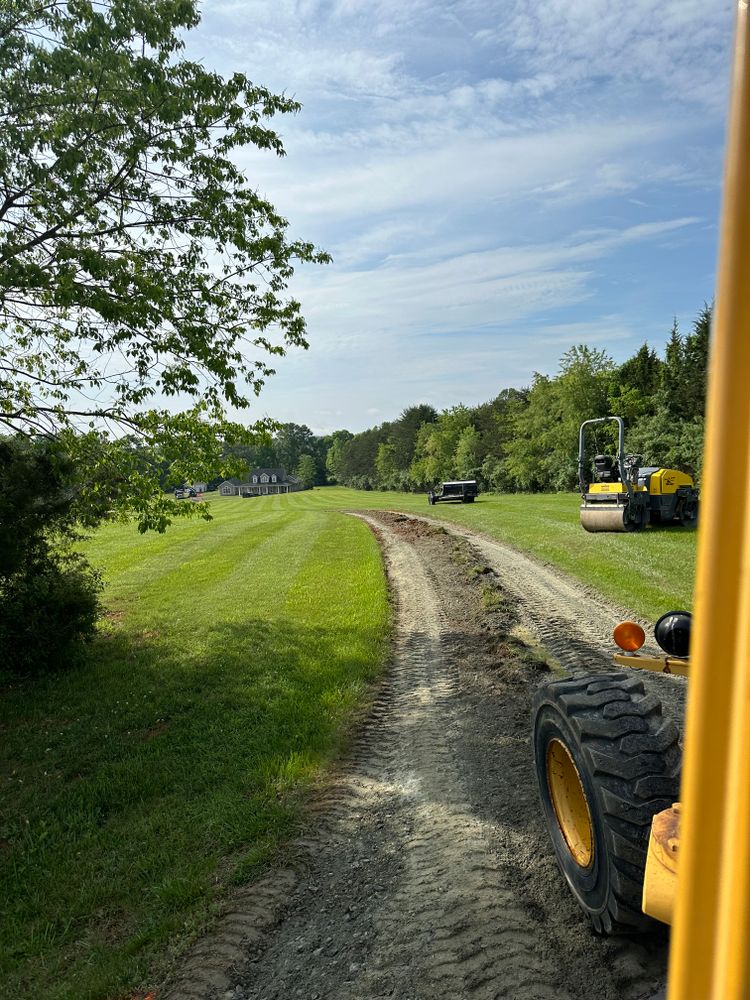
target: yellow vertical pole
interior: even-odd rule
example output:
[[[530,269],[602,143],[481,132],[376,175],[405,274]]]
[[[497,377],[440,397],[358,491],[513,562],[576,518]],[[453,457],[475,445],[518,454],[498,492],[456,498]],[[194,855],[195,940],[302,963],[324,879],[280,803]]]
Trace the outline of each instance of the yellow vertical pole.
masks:
[[[750,1000],[750,761],[748,757],[748,742],[750,738],[750,503],[746,511],[742,591],[743,618],[741,622],[738,649],[737,675],[733,692],[728,777],[728,796],[721,862],[718,932],[714,958],[714,994],[724,1000]]]
[[[670,960],[668,1000],[750,1000],[750,874],[750,777],[748,753],[750,714],[750,496],[746,487],[750,458],[750,38],[748,0],[739,0],[723,200],[715,322],[712,342],[695,603],[695,628],[686,727],[686,747],[682,790],[683,812],[678,885]]]

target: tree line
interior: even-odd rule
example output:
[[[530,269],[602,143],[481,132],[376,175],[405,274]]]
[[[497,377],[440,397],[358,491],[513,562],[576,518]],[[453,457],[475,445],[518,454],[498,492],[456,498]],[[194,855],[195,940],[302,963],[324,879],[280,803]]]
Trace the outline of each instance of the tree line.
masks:
[[[534,374],[530,387],[502,389],[494,399],[474,407],[459,405],[440,411],[425,403],[407,407],[398,418],[356,434],[344,429],[319,437],[306,425],[283,423],[239,441],[225,442],[212,487],[231,474],[246,478],[254,467],[282,467],[297,474],[306,486],[336,484],[361,489],[421,491],[446,478],[476,478],[483,489],[497,492],[570,490],[577,487],[577,430],[584,419],[616,413],[626,418],[626,450],[642,455],[642,464],[683,468],[700,476],[703,439],[711,309],[705,304],[685,337],[674,323],[661,356],[646,343],[619,366],[603,350],[581,345],[564,352],[556,377]],[[189,451],[177,458],[131,434],[112,443],[91,431],[70,444],[66,437],[0,435],[0,645],[15,652],[5,664],[6,671],[35,672],[60,662],[72,662],[81,637],[91,636],[99,607],[100,580],[76,551],[81,529],[94,528],[103,518],[135,516],[140,530],[165,530],[173,513],[192,512],[211,517],[205,505],[154,505],[149,498],[157,481],[165,492],[184,481],[196,453]],[[614,451],[614,430],[606,427],[595,442],[596,451]],[[131,503],[134,482],[142,486],[143,504]]]
[[[532,492],[576,490],[578,430],[584,419],[616,414],[626,421],[626,450],[641,456],[642,464],[675,467],[701,475],[711,307],[704,303],[686,336],[681,333],[675,319],[661,355],[646,343],[622,364],[616,364],[606,351],[582,345],[572,347],[562,355],[556,377],[535,373],[528,388],[504,388],[492,400],[473,407],[459,405],[439,411],[424,402],[405,408],[399,417],[355,434],[345,429],[317,437],[308,426],[292,423],[278,425],[275,433],[258,437],[253,443],[227,446],[224,458],[239,460],[238,474],[245,475],[254,467],[282,467],[299,475],[307,486],[338,484],[358,489],[420,491],[449,478],[476,478],[483,489],[498,492]],[[615,429],[606,427],[595,435],[596,451],[615,452]]]
[[[572,347],[561,357],[557,376],[535,373],[528,388],[503,388],[494,399],[474,407],[460,405],[438,412],[426,403],[407,407],[398,418],[356,434],[341,430],[325,438],[327,480],[358,489],[423,490],[440,481],[455,478],[476,478],[483,489],[500,492],[573,490],[577,485],[577,433],[582,420],[614,414],[622,416],[626,424],[626,450],[640,455],[642,464],[675,467],[701,475],[711,307],[704,303],[687,335],[682,335],[675,320],[661,356],[646,343],[622,364],[616,364],[606,351],[582,345]],[[597,451],[615,452],[614,429],[599,430],[594,443]]]

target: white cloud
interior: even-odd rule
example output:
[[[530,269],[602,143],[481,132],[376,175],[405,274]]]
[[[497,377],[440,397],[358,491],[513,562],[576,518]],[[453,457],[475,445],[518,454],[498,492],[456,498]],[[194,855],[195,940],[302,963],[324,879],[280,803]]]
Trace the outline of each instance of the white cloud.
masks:
[[[684,314],[710,294],[732,0],[634,0],[625,6],[597,0],[319,0],[205,0],[205,24],[190,42],[190,52],[224,73],[240,69],[257,81],[295,95],[305,105],[301,116],[277,121],[289,155],[283,160],[248,149],[239,159],[252,181],[291,221],[293,231],[332,250],[335,263],[324,269],[303,268],[293,284],[309,320],[311,351],[283,359],[262,400],[272,414],[322,426],[363,426],[423,397],[440,406],[527,381],[534,366],[553,370],[561,347],[589,335],[598,346],[626,346],[643,333],[645,309]],[[645,282],[628,298],[640,261],[648,259]]]
[[[620,231],[605,230],[574,235],[569,240],[547,245],[505,246],[474,252],[463,252],[426,264],[414,257],[394,258],[373,269],[305,274],[296,287],[303,300],[316,353],[356,356],[389,350],[389,346],[411,335],[463,334],[480,329],[500,331],[512,324],[591,297],[592,264],[622,249],[679,232],[695,225],[700,219],[686,218],[639,224]]]
[[[485,44],[506,46],[538,70],[551,73],[561,84],[606,79],[636,83],[656,82],[668,94],[681,100],[690,99],[722,110],[728,72],[729,37],[727,29],[733,7],[731,0],[668,0],[655,4],[649,0],[632,0],[627,4],[613,4],[607,0],[547,0],[543,5],[517,0],[493,32],[483,33],[481,40]]]
[[[595,198],[632,191],[648,180],[663,180],[665,175],[690,177],[686,169],[675,164],[651,163],[643,156],[656,142],[680,137],[681,123],[674,122],[667,132],[652,121],[602,121],[595,130],[575,123],[496,137],[478,134],[469,127],[461,133],[446,129],[415,141],[413,136],[392,132],[386,142],[373,135],[370,149],[342,146],[333,157],[327,144],[321,152],[295,157],[295,138],[289,139],[289,160],[280,165],[250,154],[245,168],[263,191],[268,193],[286,215],[296,220],[319,219],[328,224],[341,220],[354,227],[367,218],[403,223],[404,213],[417,218],[423,209],[437,210],[444,216],[460,215],[536,194],[563,194],[567,200]]]

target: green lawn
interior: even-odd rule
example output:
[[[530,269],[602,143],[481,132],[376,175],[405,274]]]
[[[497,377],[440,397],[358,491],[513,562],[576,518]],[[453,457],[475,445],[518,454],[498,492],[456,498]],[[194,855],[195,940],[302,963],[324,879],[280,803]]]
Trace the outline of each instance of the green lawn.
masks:
[[[428,507],[425,496],[328,488],[285,496],[247,500],[211,498],[214,521],[177,522],[165,535],[139,536],[133,526],[107,525],[87,544],[89,557],[105,573],[108,614],[87,663],[63,675],[4,689],[0,706],[0,996],[54,1000],[91,1000],[132,995],[133,986],[158,979],[166,955],[207,922],[223,892],[248,878],[269,859],[293,827],[300,793],[340,747],[346,728],[384,660],[388,617],[386,587],[377,545],[365,525],[338,512],[344,509],[391,508],[466,524],[551,562],[644,617],[655,618],[669,607],[691,607],[696,534],[680,530],[651,530],[637,535],[589,535],[579,526],[576,495],[481,497],[476,504]]]
[[[691,609],[695,570],[696,532],[680,528],[650,528],[640,533],[588,533],[580,526],[578,513],[579,499],[577,494],[530,495],[483,495],[472,505],[443,503],[429,508],[425,495],[381,492],[367,492],[331,487],[282,497],[243,501],[221,500],[216,502],[263,504],[282,510],[292,509],[321,510],[375,508],[395,509],[431,516],[471,527],[526,551],[562,569],[609,598],[642,617],[654,621],[668,609]]]
[[[177,523],[164,535],[139,536],[133,526],[107,525],[88,544],[89,559],[104,572],[109,613],[87,664],[63,675],[4,690],[0,710],[0,996],[54,1000],[130,996],[133,987],[158,975],[162,956],[210,918],[214,903],[231,884],[248,880],[294,826],[298,794],[338,748],[354,712],[384,660],[388,613],[385,582],[376,541],[361,522],[305,504],[296,507],[231,500],[214,504],[215,520]]]

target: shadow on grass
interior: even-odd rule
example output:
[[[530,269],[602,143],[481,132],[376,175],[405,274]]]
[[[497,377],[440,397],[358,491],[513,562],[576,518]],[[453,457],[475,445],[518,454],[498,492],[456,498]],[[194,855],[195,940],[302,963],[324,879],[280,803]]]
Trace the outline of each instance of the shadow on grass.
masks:
[[[683,534],[689,537],[695,534],[699,528],[697,523],[687,525],[683,525],[678,522],[662,523],[658,523],[650,522],[646,530],[647,533],[670,534],[674,534],[678,537]]]
[[[88,998],[109,996],[135,983],[168,940],[202,924],[221,889],[253,872],[273,851],[295,823],[297,791],[339,746],[345,725],[379,667],[384,647],[377,629],[311,627],[250,618],[242,622],[210,625],[198,646],[204,651],[181,654],[169,636],[112,634],[94,642],[87,661],[64,673],[10,686],[0,708],[2,791],[0,795],[0,892],[4,904],[0,944],[0,991],[3,995]]]

